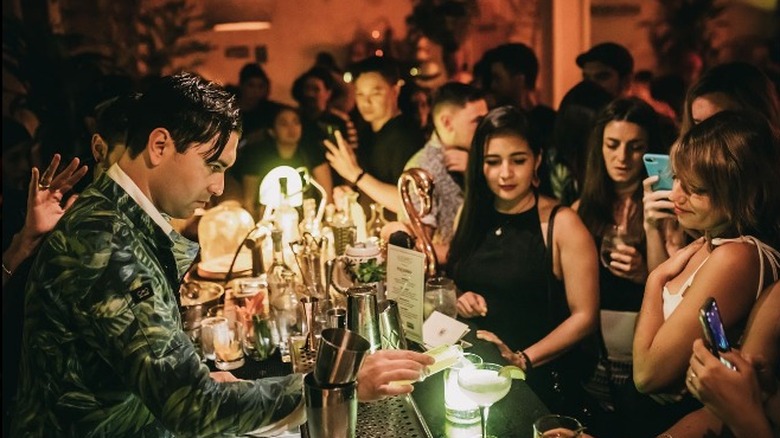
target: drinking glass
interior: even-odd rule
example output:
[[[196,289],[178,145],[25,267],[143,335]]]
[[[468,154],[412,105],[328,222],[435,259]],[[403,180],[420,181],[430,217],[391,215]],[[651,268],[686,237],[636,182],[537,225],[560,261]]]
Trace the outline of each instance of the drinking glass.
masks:
[[[507,395],[511,387],[512,377],[499,375],[502,366],[494,363],[481,363],[468,368],[461,369],[458,373],[458,383],[462,392],[479,406],[481,420],[482,438],[487,438],[492,437],[487,434],[487,422],[489,411],[489,407]]]
[[[552,414],[554,415],[546,415],[541,417],[535,421],[533,426],[534,432],[534,438],[577,438],[581,436],[584,429],[580,422],[576,419],[571,417]]]
[[[614,225],[607,228],[603,233],[600,249],[600,260],[603,266],[609,268],[612,260],[611,253],[617,250],[617,245],[620,244],[636,247],[640,242],[640,237],[631,235],[624,227]]]
[[[453,280],[445,277],[435,277],[427,280],[425,288],[423,313],[424,319],[427,319],[434,310],[453,318],[457,317],[457,300],[456,287]]]
[[[243,323],[239,321],[224,319],[224,321],[217,323],[212,327],[213,341],[215,356],[215,364],[216,368],[226,371],[235,369],[244,365],[243,334]]]
[[[214,331],[219,325],[227,323],[227,318],[219,316],[218,316],[204,318],[201,322],[200,332],[201,351],[204,359],[211,360],[215,360],[216,356],[214,350]]]
[[[464,395],[458,383],[457,377],[460,370],[473,367],[474,365],[484,363],[481,357],[472,353],[463,353],[461,359],[451,367],[444,370],[444,383],[445,415],[448,420],[454,423],[463,424],[468,424],[479,422],[480,418],[479,409],[478,405],[469,398]]]

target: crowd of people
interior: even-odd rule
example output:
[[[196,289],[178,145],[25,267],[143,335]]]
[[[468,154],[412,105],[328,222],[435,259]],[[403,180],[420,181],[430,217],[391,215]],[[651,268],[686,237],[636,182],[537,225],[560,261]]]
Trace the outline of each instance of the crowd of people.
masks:
[[[351,84],[333,63],[316,63],[297,78],[292,89],[296,107],[269,100],[270,80],[258,63],[243,67],[236,88],[227,88],[188,72],[166,77],[139,92],[122,92],[97,106],[89,161],[55,156],[42,174],[32,134],[17,120],[3,118],[3,388],[5,423],[17,435],[116,435],[237,434],[297,421],[301,410],[301,376],[242,382],[225,373],[209,373],[181,328],[175,295],[198,250],[182,224],[197,210],[227,199],[239,200],[257,220],[262,214],[257,194],[261,179],[277,165],[304,167],[323,188],[328,201],[349,192],[359,192],[362,206],[377,202],[394,215],[396,230],[409,221],[396,185],[405,168],[427,169],[434,181],[431,213],[422,218],[442,270],[458,284],[458,315],[479,327],[478,337],[494,344],[504,358],[527,372],[527,383],[551,411],[578,417],[595,437],[771,436],[780,432],[778,295],[780,286],[780,107],[777,88],[758,67],[740,61],[713,66],[687,87],[686,94],[666,103],[632,85],[634,60],[624,46],[602,43],[575,58],[584,78],[566,94],[557,111],[540,103],[536,84],[540,64],[530,46],[510,42],[487,51],[474,69],[472,83],[449,82],[432,91],[418,85],[391,58],[371,56],[349,67]],[[415,380],[431,358],[411,351],[381,351],[366,361],[359,376],[361,401],[412,391],[411,385],[389,386],[392,380]],[[709,297],[716,298],[733,351],[722,354],[736,369],[728,369],[701,343],[700,308]],[[644,154],[670,157],[671,189],[657,187],[660,176],[647,174]]]

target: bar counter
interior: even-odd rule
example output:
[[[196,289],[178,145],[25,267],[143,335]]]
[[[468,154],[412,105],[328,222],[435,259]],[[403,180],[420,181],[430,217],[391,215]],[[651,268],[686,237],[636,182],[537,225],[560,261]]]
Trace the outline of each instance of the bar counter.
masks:
[[[411,396],[399,396],[372,403],[360,403],[358,410],[357,438],[363,438],[464,438],[478,437],[480,433],[480,422],[467,426],[460,426],[445,420],[443,371],[423,381],[415,384],[415,389]],[[532,437],[532,423],[537,418],[550,412],[524,381],[514,380],[508,395],[489,408],[488,433],[503,438],[525,438]],[[292,373],[292,365],[281,361],[278,351],[272,357],[262,362],[257,362],[247,357],[244,366],[232,371],[236,377],[244,379],[254,379]],[[476,338],[474,329],[463,339],[474,345],[465,351],[481,356],[485,362],[506,363],[494,345]],[[303,425],[301,437],[308,437]],[[209,361],[209,365],[214,371],[213,362]]]

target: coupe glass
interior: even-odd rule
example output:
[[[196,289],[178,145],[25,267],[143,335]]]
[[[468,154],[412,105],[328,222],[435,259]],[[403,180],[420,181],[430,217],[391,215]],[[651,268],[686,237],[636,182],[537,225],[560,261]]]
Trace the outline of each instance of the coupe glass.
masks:
[[[461,389],[462,393],[473,401],[479,406],[481,421],[482,438],[495,438],[487,434],[487,420],[489,413],[489,407],[506,396],[510,389],[512,381],[511,377],[499,375],[502,366],[494,363],[480,363],[468,368],[461,369],[458,374],[458,383]]]

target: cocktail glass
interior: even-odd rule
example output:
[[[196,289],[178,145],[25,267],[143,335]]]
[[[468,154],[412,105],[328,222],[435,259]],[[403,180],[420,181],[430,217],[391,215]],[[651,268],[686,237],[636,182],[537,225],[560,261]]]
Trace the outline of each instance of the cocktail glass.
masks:
[[[458,374],[458,383],[462,392],[479,406],[481,421],[482,438],[493,438],[487,434],[487,422],[489,411],[489,407],[506,396],[511,387],[512,379],[508,376],[499,375],[502,366],[494,363],[481,363],[468,368],[461,369]]]

